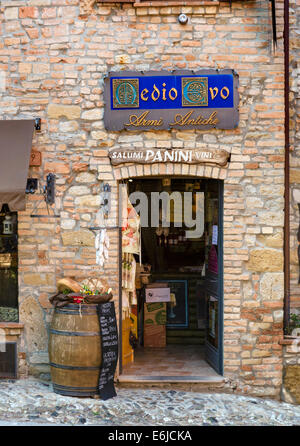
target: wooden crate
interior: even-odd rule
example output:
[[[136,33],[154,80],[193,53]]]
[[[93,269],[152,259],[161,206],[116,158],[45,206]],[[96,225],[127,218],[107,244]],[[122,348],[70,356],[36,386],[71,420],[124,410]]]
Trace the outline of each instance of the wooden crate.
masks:
[[[166,345],[166,326],[164,325],[150,325],[144,327],[144,347],[165,347]]]

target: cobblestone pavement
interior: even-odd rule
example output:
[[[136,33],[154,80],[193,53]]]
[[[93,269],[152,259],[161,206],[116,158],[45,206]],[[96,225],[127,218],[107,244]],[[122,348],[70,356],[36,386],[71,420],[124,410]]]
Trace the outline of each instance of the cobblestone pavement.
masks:
[[[32,379],[13,381],[0,381],[0,425],[46,425],[90,425],[113,426],[151,426],[236,425],[285,425],[289,426],[300,425],[300,407],[272,400],[227,394],[187,392],[174,390],[133,389],[123,388],[117,389],[117,397],[104,402],[99,399],[66,397],[53,393],[51,384]]]

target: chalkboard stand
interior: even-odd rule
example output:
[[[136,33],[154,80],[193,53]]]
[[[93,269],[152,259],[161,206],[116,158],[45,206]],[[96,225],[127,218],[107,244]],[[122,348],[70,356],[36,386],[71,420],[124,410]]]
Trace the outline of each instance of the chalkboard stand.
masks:
[[[99,388],[99,395],[102,400],[106,400],[117,396],[114,385],[114,376],[116,369],[118,358],[118,331],[115,311],[115,307],[113,302],[102,303],[97,305],[97,310],[99,319],[100,331],[101,335],[102,359],[100,370],[98,390]]]

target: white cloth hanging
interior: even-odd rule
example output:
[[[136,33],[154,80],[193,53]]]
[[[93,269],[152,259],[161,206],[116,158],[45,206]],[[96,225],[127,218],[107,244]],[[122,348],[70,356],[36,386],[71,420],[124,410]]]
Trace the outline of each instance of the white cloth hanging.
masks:
[[[109,245],[110,247],[109,238],[106,229],[101,229],[99,233],[96,235],[95,239],[96,259],[96,264],[100,265],[102,268],[104,265],[105,261],[107,261],[109,257]]]

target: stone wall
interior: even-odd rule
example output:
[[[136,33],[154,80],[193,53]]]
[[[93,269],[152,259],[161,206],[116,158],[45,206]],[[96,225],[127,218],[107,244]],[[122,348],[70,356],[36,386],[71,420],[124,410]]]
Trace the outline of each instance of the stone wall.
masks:
[[[292,13],[290,27],[290,73],[291,77],[290,82],[290,117],[291,115],[290,125],[291,129],[290,134],[290,163],[291,201],[290,211],[291,215],[290,225],[291,235],[290,239],[291,249],[291,312],[300,313],[300,253],[298,256],[298,248],[300,241],[300,93],[300,67],[299,56],[300,40],[299,36],[300,16],[300,3],[293,0],[290,5]]]
[[[207,2],[194,6],[154,6],[146,3],[141,7],[124,4],[97,4],[93,2],[74,0],[5,0],[1,2],[0,19],[2,34],[0,45],[0,71],[6,75],[6,86],[1,91],[0,111],[6,119],[42,117],[42,131],[35,135],[33,149],[42,152],[42,167],[30,169],[30,174],[44,182],[47,172],[54,172],[57,178],[55,211],[61,218],[32,218],[30,213],[47,213],[39,194],[28,196],[26,211],[19,213],[20,293],[20,318],[25,324],[23,341],[31,374],[47,373],[47,331],[52,311],[48,302],[48,296],[55,292],[57,279],[65,275],[80,279],[88,276],[106,276],[118,302],[118,242],[116,230],[109,231],[111,245],[110,258],[102,271],[96,264],[93,235],[87,228],[96,223],[100,188],[103,181],[110,183],[114,194],[112,213],[117,212],[117,180],[131,176],[154,175],[193,175],[224,179],[224,371],[233,388],[240,392],[279,398],[282,376],[282,348],[278,342],[282,336],[283,296],[284,90],[282,24],[283,18],[283,1],[277,1],[278,43],[275,53],[272,48],[271,18],[268,1],[221,3]],[[187,131],[107,132],[103,123],[103,78],[110,70],[198,69],[203,67],[235,69],[239,75],[240,122],[235,130]],[[108,149],[129,147],[142,148],[222,148],[232,153],[229,167],[223,169],[199,166],[144,166],[113,169],[107,155]],[[176,20],[181,11],[189,16],[189,23],[183,27]],[[80,4],[91,8],[85,15],[80,14]]]

